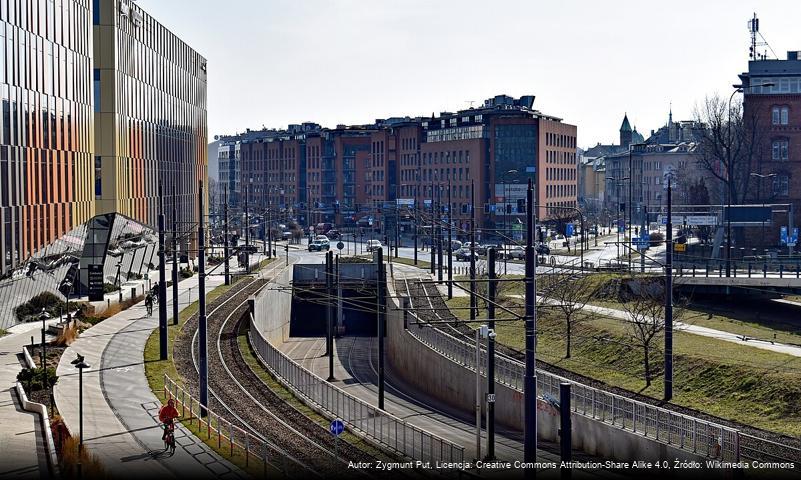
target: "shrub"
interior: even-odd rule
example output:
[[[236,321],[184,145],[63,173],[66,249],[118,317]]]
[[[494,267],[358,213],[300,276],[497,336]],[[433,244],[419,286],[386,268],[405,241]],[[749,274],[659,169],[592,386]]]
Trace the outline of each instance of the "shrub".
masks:
[[[653,232],[651,233],[650,234],[650,245],[653,246],[657,246],[664,242],[665,238],[664,234],[660,232]]]
[[[64,306],[64,302],[56,295],[50,292],[43,292],[31,298],[28,302],[18,306],[15,310],[17,320],[24,321],[32,317],[38,316],[44,310],[52,317],[57,316],[59,312],[59,308]]]
[[[104,294],[106,294],[114,292],[120,289],[117,285],[110,283],[104,283],[103,288]]]
[[[44,381],[44,369],[40,367],[33,368],[35,369],[27,368],[20,371],[17,376],[17,381],[26,386],[30,385],[30,391],[41,390],[43,389]],[[56,374],[56,369],[53,367],[47,367],[47,382],[51,388],[56,382],[58,378]]]
[[[181,277],[181,278],[186,279],[191,277],[195,274],[194,273],[191,269],[186,268],[182,268],[179,273]]]

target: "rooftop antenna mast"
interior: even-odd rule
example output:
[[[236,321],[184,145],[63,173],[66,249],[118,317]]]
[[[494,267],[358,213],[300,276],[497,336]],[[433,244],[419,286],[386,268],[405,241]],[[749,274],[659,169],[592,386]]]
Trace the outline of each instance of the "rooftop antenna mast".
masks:
[[[751,43],[749,49],[749,60],[764,60],[768,58],[767,50],[769,49],[774,58],[778,58],[775,52],[764,37],[759,30],[759,19],[754,12],[753,18],[749,20],[748,25],[749,31],[751,35]],[[766,46],[764,53],[760,54],[757,51],[757,47],[761,47]]]

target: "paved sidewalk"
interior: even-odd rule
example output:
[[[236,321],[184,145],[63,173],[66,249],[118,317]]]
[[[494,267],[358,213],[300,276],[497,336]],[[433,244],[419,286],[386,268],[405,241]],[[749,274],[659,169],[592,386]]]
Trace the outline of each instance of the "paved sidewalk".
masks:
[[[54,392],[57,406],[71,432],[78,435],[78,373],[70,363],[79,352],[92,368],[84,372],[84,440],[90,452],[98,457],[111,477],[145,476],[156,478],[168,477],[203,478],[239,478],[243,476],[241,471],[219,456],[180,425],[176,429],[177,448],[174,456],[164,454],[157,414],[160,403],[151,391],[144,373],[143,350],[150,333],[158,326],[157,304],[152,317],[147,317],[144,303],[140,303],[102,322],[86,331],[65,351],[57,370],[60,377]],[[182,309],[197,299],[198,276],[179,282],[179,303]],[[206,281],[207,292],[223,283],[223,276],[209,276]],[[173,312],[169,301],[168,316]],[[171,300],[171,290],[167,292]]]
[[[9,329],[9,334],[0,338],[0,427],[0,478],[20,479],[35,478],[45,478],[49,476],[46,451],[44,444],[44,434],[43,427],[37,414],[23,410],[15,389],[16,375],[25,367],[21,358],[22,346],[30,343],[30,336],[33,335],[37,342],[41,339],[41,322],[34,322],[17,325]],[[48,324],[56,323],[56,319],[48,322]]]

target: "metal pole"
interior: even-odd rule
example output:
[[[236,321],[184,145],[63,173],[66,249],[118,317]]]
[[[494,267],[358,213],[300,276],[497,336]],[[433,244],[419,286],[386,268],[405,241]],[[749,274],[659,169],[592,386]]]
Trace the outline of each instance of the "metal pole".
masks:
[[[447,270],[448,279],[447,283],[448,295],[448,299],[453,299],[453,286],[452,263],[452,234],[453,226],[451,194],[451,183],[449,179],[448,192],[448,203],[449,207],[448,216],[448,243],[447,248],[448,256],[447,261],[448,265]]]
[[[272,235],[272,227],[271,229],[272,221],[272,216],[271,201],[267,211],[268,215],[268,219],[266,227],[267,229],[268,253],[268,258],[272,258],[272,250],[273,246]]]
[[[726,218],[727,225],[726,260],[726,277],[730,277],[731,273],[731,242],[732,238],[731,233],[731,212],[733,188],[733,181],[734,183],[731,151],[732,147],[731,140],[731,102],[738,89],[736,89],[729,98],[727,114],[728,112],[727,135],[728,144],[727,153],[727,178],[728,182]]]
[[[250,232],[249,209],[248,205],[249,201],[249,195],[250,189],[249,184],[245,186],[245,254],[244,256],[246,265],[245,267],[246,273],[250,274]]]
[[[200,405],[200,413],[204,418],[207,414],[208,398],[208,370],[207,337],[206,299],[205,284],[205,243],[204,220],[203,187],[203,182],[199,180],[198,199],[198,244],[199,312],[199,322],[198,326],[199,338],[199,382],[200,390],[199,394],[201,406]]]
[[[44,382],[43,387],[47,393],[51,400],[50,405],[52,411],[52,395],[49,394],[50,389],[49,386],[48,373],[47,366],[46,343],[46,319],[44,315],[42,315],[41,346],[41,361],[40,361],[43,371]]]
[[[647,223],[647,206],[643,204],[643,212],[640,236],[641,240],[645,236]],[[645,253],[644,255],[645,250],[648,245],[641,241],[642,245],[643,245],[640,257],[641,261],[641,273],[645,273]]]
[[[477,316],[477,301],[475,293],[476,265],[475,267],[475,210],[474,206],[475,200],[474,183],[471,179],[471,191],[470,214],[471,227],[470,232],[470,243],[471,241],[470,253],[470,320],[475,320]]]
[[[224,267],[225,285],[230,285],[231,281],[230,274],[229,253],[229,225],[228,206],[227,185],[224,185],[224,195],[225,199],[224,210]]]
[[[430,257],[431,257],[430,264],[430,273],[435,275],[436,263],[435,233],[434,229],[436,218],[435,214],[436,210],[435,198],[434,193],[434,181],[432,175],[431,194],[431,221],[430,244],[430,250],[431,248]]]
[[[672,289],[672,268],[673,256],[672,252],[673,248],[672,223],[672,191],[671,178],[668,176],[667,195],[667,219],[665,285],[665,347],[664,351],[665,359],[664,386],[664,396],[666,401],[672,400],[673,392],[673,320]]]
[[[563,462],[572,462],[572,429],[571,406],[571,384],[563,381],[560,385],[560,395],[559,399],[560,411],[560,428],[559,432],[560,442],[560,460]],[[568,479],[572,477],[572,467],[561,468],[561,478]]]
[[[629,188],[628,211],[628,226],[627,224],[629,242],[627,252],[628,250],[628,271],[631,272],[632,264],[632,257],[631,244],[633,239],[632,234],[632,211],[633,189],[633,164],[632,149],[629,145]]]
[[[158,232],[159,250],[158,249],[159,264],[159,334],[160,356],[160,360],[167,360],[168,356],[167,314],[166,297],[166,270],[165,247],[165,223],[162,186],[159,181],[158,190],[159,197]]]
[[[334,306],[330,299],[333,298],[334,268],[334,262],[333,251],[326,252],[326,279],[327,295],[330,300],[326,302],[327,330],[327,351],[329,372],[328,381],[335,380],[333,369],[334,365],[333,358],[333,353],[334,347],[333,343],[334,325]]]
[[[439,185],[437,194],[438,202],[437,242],[438,258],[438,282],[441,286],[443,282],[443,247],[442,243],[443,239],[442,224],[442,218],[443,208],[441,200],[442,200],[442,185]]]
[[[495,460],[495,413],[494,409],[495,379],[495,342],[492,334],[488,335],[487,354],[488,359],[487,378],[487,409],[486,413],[487,431],[487,451],[486,460]],[[490,248],[487,253],[488,257],[488,326],[492,333],[495,329],[495,305],[497,294],[496,253],[495,248]]]
[[[418,264],[418,226],[417,222],[418,214],[417,202],[415,197],[414,201],[413,215],[414,237],[414,265],[417,266]]]
[[[83,389],[82,374],[83,368],[78,367],[79,373],[79,454],[82,452],[83,448]],[[81,460],[79,455],[79,462]]]
[[[524,461],[528,464],[533,464],[536,460],[537,436],[537,420],[536,416],[537,408],[536,361],[535,341],[536,329],[536,261],[533,240],[535,219],[532,181],[529,178],[527,193],[527,232],[525,278],[525,365],[524,392]],[[527,467],[525,471],[526,478],[534,478],[536,474],[534,467]]]
[[[481,329],[486,329],[486,325],[475,330],[475,387],[476,385],[475,400],[476,428],[476,460],[481,459],[481,390],[480,359]]]
[[[173,198],[172,221],[173,225],[172,258],[172,273],[171,271],[172,283],[173,311],[173,325],[178,325],[179,321],[178,279],[178,242],[177,237],[178,233],[177,228],[177,198],[176,187],[174,184],[173,189]]]
[[[385,388],[384,361],[385,301],[385,274],[383,262],[383,247],[377,248],[376,259],[378,271],[378,290],[377,294],[378,304],[378,328],[377,330],[378,338],[378,408],[384,411],[384,392]]]

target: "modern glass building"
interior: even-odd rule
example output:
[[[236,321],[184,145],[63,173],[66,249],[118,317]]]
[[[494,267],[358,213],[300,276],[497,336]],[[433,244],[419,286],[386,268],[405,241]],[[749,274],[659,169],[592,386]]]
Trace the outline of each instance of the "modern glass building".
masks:
[[[162,184],[169,228],[174,191],[176,195],[179,230],[189,230],[198,219],[197,208],[198,179],[207,179],[206,60],[131,0],[93,0],[94,60],[93,72],[95,124],[95,195],[98,213],[117,212],[155,228],[157,221],[160,183]]]
[[[2,114],[0,118],[0,272],[5,277],[33,254],[89,219],[94,213],[94,197],[92,193],[92,152],[93,148],[91,63],[92,47],[91,12],[88,0],[54,0],[46,1],[0,1],[0,94],[2,98]]]

